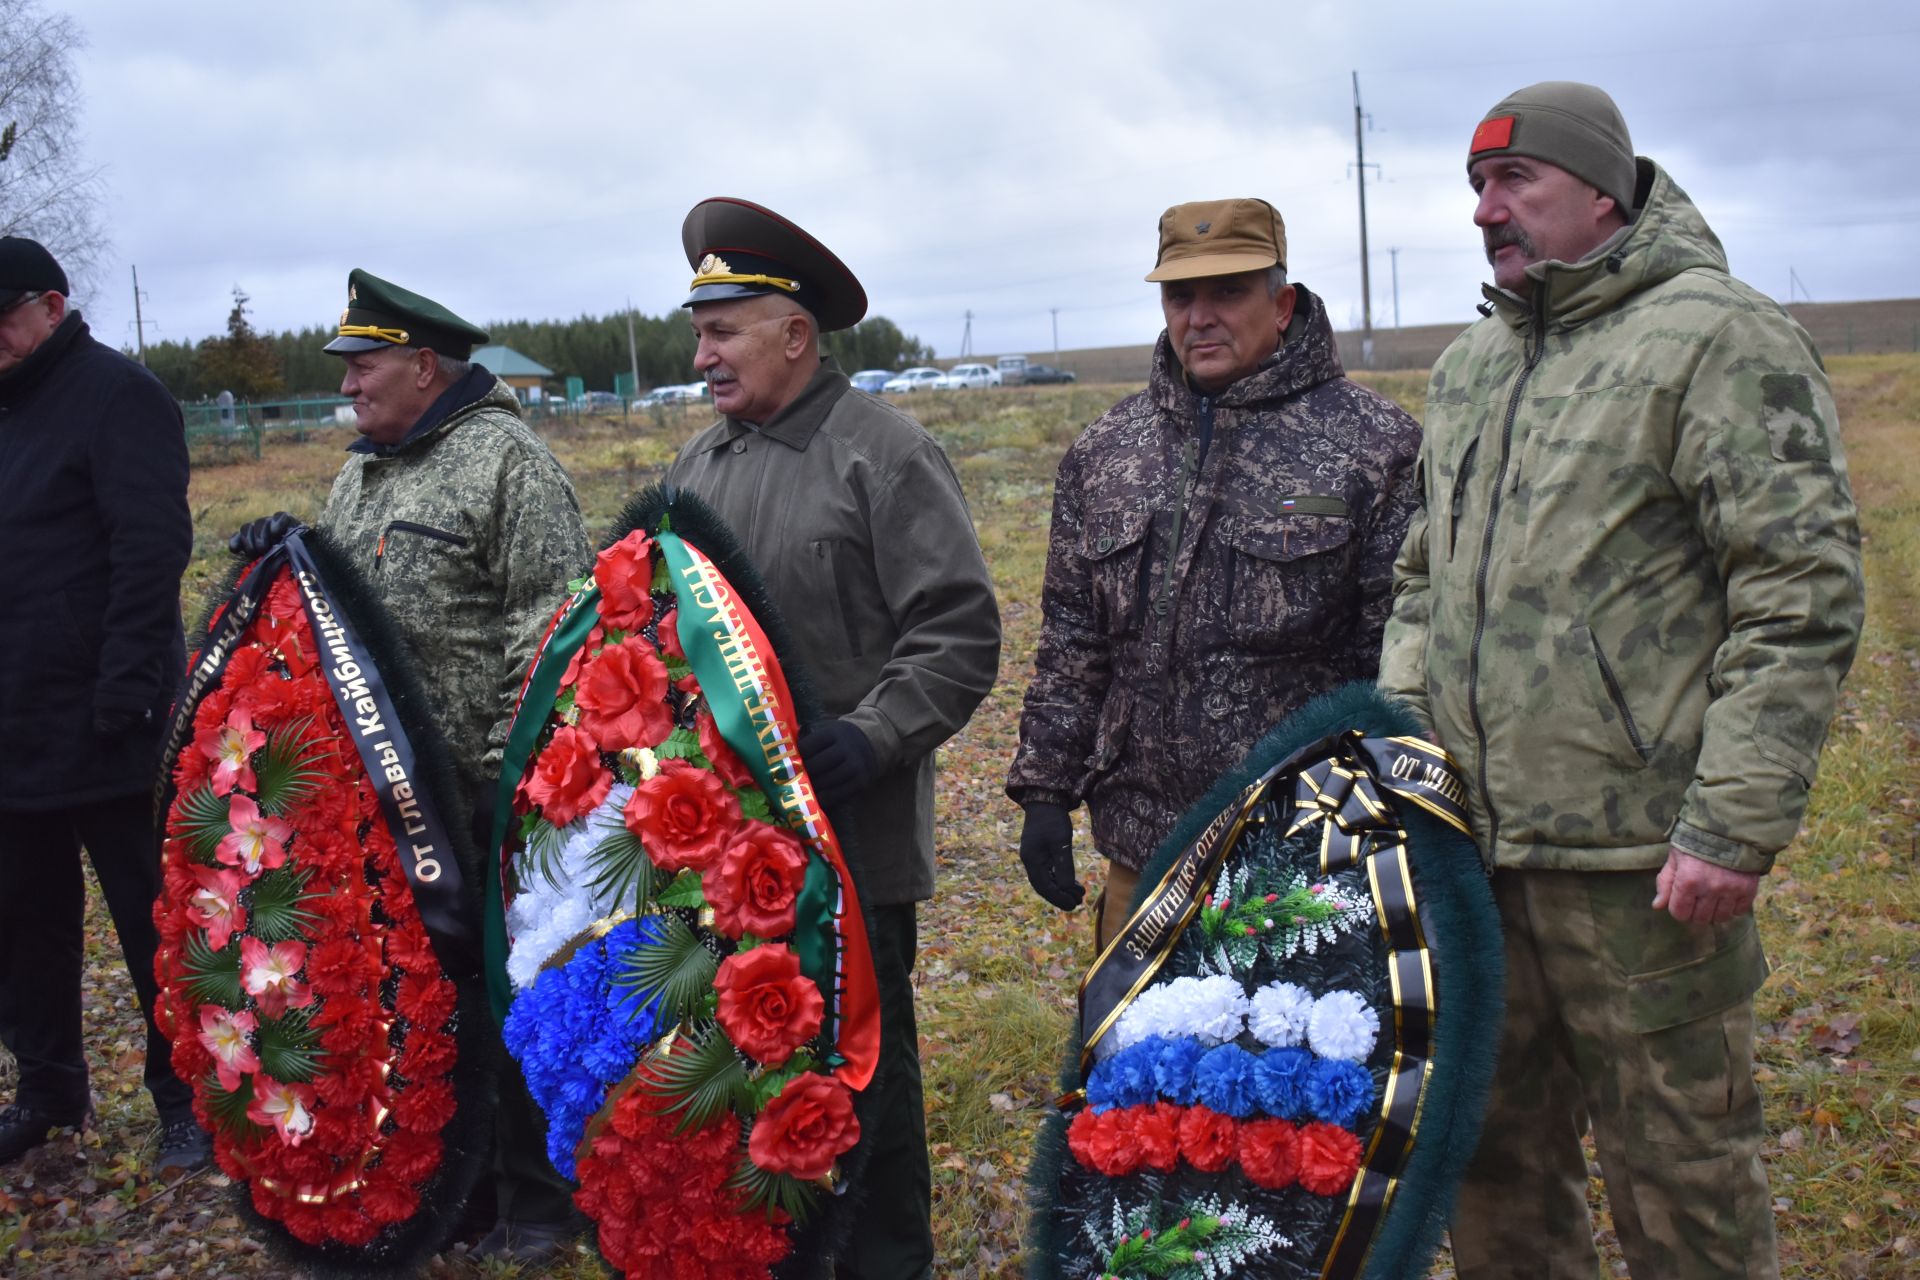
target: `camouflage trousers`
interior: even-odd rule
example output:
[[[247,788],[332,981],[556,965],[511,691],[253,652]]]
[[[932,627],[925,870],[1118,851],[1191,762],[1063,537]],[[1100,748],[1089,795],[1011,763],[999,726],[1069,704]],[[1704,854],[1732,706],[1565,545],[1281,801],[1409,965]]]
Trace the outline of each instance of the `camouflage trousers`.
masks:
[[[1758,1153],[1765,1127],[1752,1073],[1752,996],[1767,972],[1752,914],[1718,925],[1684,925],[1651,908],[1656,872],[1500,871],[1493,880],[1505,938],[1507,1005],[1497,1070],[1482,1140],[1459,1196],[1450,1234],[1459,1280],[1591,1280],[1599,1271],[1587,1201],[1588,1168],[1580,1140],[1590,1125],[1619,1242],[1634,1280],[1778,1276],[1769,1191]]]

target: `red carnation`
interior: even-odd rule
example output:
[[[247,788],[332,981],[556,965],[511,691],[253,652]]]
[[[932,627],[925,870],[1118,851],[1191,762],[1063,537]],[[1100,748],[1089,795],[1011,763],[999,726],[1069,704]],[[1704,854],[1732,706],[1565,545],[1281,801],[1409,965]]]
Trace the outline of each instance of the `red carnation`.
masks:
[[[540,807],[546,820],[556,826],[564,826],[591,811],[606,799],[613,781],[611,773],[601,762],[599,750],[593,738],[579,728],[564,725],[556,730],[546,749],[542,751],[526,786],[530,799]]]
[[[1325,1122],[1316,1122],[1300,1127],[1297,1136],[1299,1180],[1302,1187],[1316,1195],[1333,1196],[1344,1194],[1351,1185],[1359,1164],[1362,1149],[1358,1137],[1344,1128]]]
[[[1127,1140],[1118,1111],[1095,1113],[1090,1108],[1081,1111],[1068,1126],[1069,1149],[1080,1163],[1110,1177],[1126,1176],[1139,1168],[1143,1155],[1139,1147]]]
[[[1201,1172],[1211,1173],[1220,1171],[1234,1158],[1236,1145],[1236,1132],[1233,1120],[1206,1107],[1197,1105],[1187,1109],[1180,1121],[1179,1131],[1182,1154],[1188,1163]]]
[[[713,716],[703,709],[696,713],[695,722],[700,747],[719,775],[732,787],[743,788],[754,785],[755,779],[750,769],[723,737]]]
[[[1239,1163],[1246,1176],[1257,1185],[1270,1190],[1284,1189],[1296,1182],[1299,1172],[1299,1147],[1296,1128],[1285,1119],[1264,1118],[1245,1123],[1240,1128],[1238,1136]]]
[[[654,747],[672,731],[672,715],[664,700],[669,686],[665,665],[643,640],[630,638],[616,645],[605,646],[583,666],[574,694],[581,725],[601,746],[614,750],[635,746]]]
[[[625,825],[639,838],[654,864],[669,875],[690,867],[700,871],[719,858],[743,821],[738,800],[714,773],[681,760],[669,760],[655,776],[640,783],[623,814]]]
[[[600,590],[598,611],[608,627],[628,632],[638,631],[652,619],[654,610],[650,592],[653,576],[651,557],[652,541],[645,533],[637,530],[598,554],[593,576]]]
[[[824,1001],[815,983],[801,973],[798,956],[784,944],[769,944],[733,954],[722,963],[714,981],[718,1022],[735,1046],[762,1065],[776,1066],[785,1062],[794,1050],[818,1033],[824,1016]]]
[[[847,1086],[832,1077],[806,1072],[788,1081],[779,1094],[768,1103],[754,1124],[749,1140],[749,1156],[757,1167],[772,1173],[787,1173],[806,1181],[826,1176],[838,1156],[851,1149],[859,1140],[860,1130]]]
[[[717,863],[709,864],[702,873],[704,895],[715,913],[715,928],[734,939],[748,934],[766,938],[788,934],[796,925],[796,900],[805,880],[809,862],[800,842],[790,833],[764,822],[750,821],[736,836]]]
[[[1141,1162],[1145,1167],[1168,1172],[1174,1170],[1178,1162],[1180,1148],[1179,1135],[1181,1108],[1166,1102],[1126,1109],[1126,1132],[1131,1142],[1141,1152]]]

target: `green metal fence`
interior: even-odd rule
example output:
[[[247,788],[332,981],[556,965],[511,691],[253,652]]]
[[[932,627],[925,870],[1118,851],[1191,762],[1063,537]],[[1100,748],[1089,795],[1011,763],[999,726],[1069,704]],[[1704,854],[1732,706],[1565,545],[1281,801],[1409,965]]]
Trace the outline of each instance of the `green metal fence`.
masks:
[[[237,401],[229,406],[212,401],[181,403],[188,443],[249,452],[259,459],[268,432],[291,432],[294,439],[303,439],[308,431],[324,429],[339,425],[336,408],[352,403],[348,398],[336,396],[282,401],[256,402]]]

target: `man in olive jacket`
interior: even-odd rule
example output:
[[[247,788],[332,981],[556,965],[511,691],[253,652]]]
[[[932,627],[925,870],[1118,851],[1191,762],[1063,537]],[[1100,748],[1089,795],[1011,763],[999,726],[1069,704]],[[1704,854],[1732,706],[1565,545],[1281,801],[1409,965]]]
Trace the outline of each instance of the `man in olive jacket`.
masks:
[[[1797,830],[1840,682],[1854,655],[1864,608],[1858,530],[1827,379],[1806,334],[1770,300],[1729,276],[1719,241],[1665,170],[1635,155],[1613,100],[1591,86],[1553,82],[1518,91],[1476,129],[1467,160],[1494,279],[1482,320],[1446,350],[1432,372],[1422,469],[1424,500],[1401,555],[1380,683],[1412,704],[1459,763],[1507,934],[1508,1012],[1492,1111],[1452,1229],[1461,1277],[1589,1277],[1595,1272],[1580,1133],[1589,1116],[1622,1249],[1635,1278],[1777,1275],[1752,1057],[1752,995],[1767,973],[1750,910],[1759,881]]]
[[[1020,853],[1035,891],[1063,910],[1077,906],[1069,812],[1086,801],[1096,851],[1111,862],[1102,903],[1095,908],[1096,943],[1110,939],[1125,920],[1139,870],[1183,813],[1272,726],[1316,695],[1376,673],[1395,556],[1411,512],[1420,427],[1391,401],[1345,378],[1322,300],[1285,278],[1285,225],[1267,201],[1243,199],[1177,205],[1162,216],[1156,270],[1168,327],[1156,345],[1150,383],[1091,424],[1062,458],[1056,483],[1035,675],[1027,691],[1007,793],[1026,810]]]
[[[865,1186],[868,1208],[835,1265],[841,1280],[911,1280],[932,1275],[930,1184],[910,973],[917,949],[915,904],[932,896],[934,751],[963,727],[997,676],[1000,630],[996,600],[959,484],[938,443],[911,417],[862,391],[818,354],[817,334],[857,324],[867,308],[864,290],[843,263],[809,234],[777,214],[743,200],[716,197],[694,207],[683,225],[683,247],[696,271],[687,305],[699,340],[695,366],[708,380],[721,419],[685,445],[667,477],[712,505],[741,539],[786,624],[799,661],[831,718],[803,727],[797,746],[843,844],[867,914],[883,1027]]]
[[[161,1167],[204,1161],[209,1145],[192,1116],[190,1088],[172,1072],[169,1043],[153,1022],[155,930],[150,912],[161,882],[150,800],[167,708],[185,663],[178,590],[192,547],[186,444],[179,407],[149,372],[93,338],[79,311],[67,307],[67,276],[38,241],[0,237],[0,494],[0,799],[0,1031],[20,1065],[17,1097],[0,1112],[0,1166],[45,1141],[51,1127],[80,1124],[91,1110],[81,1022],[85,890],[80,856],[83,845],[95,869],[146,1024],[145,1082],[162,1119]]]
[[[344,361],[342,394],[353,398],[358,432],[317,523],[350,558],[396,627],[431,704],[477,830],[489,824],[498,771],[518,691],[554,606],[566,595],[566,582],[592,563],[572,483],[542,440],[523,422],[513,390],[468,356],[488,335],[436,302],[356,268],[349,276],[349,301],[327,350]],[[572,1231],[571,1190],[546,1159],[543,1122],[510,1058],[503,1065],[494,1154],[496,1226],[475,1248],[477,1256],[535,1263],[556,1254]],[[252,524],[235,537],[235,551],[262,555],[295,521],[283,513]]]

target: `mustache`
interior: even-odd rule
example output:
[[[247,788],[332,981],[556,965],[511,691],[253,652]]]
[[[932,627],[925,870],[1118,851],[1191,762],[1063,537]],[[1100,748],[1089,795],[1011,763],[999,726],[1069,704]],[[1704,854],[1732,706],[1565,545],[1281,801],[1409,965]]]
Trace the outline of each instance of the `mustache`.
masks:
[[[1482,233],[1486,257],[1491,265],[1498,250],[1508,245],[1518,246],[1529,258],[1537,256],[1534,244],[1524,229],[1512,223],[1486,228]]]

